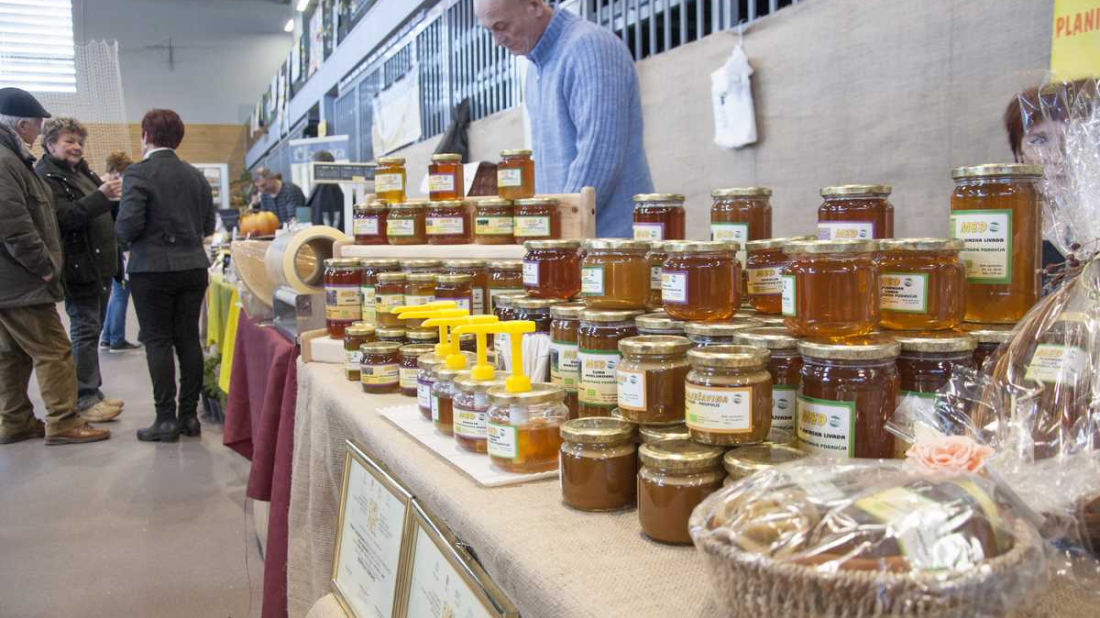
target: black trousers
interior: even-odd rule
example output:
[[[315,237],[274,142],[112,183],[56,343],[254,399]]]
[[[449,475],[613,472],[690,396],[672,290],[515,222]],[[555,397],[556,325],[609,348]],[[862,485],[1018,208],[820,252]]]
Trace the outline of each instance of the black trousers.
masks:
[[[179,417],[195,416],[202,388],[204,361],[199,331],[199,320],[208,282],[208,274],[204,268],[177,272],[130,273],[131,294],[144,339],[147,361],[153,387],[157,421],[176,419],[177,406],[176,401],[175,356],[179,360],[180,374],[178,407]]]

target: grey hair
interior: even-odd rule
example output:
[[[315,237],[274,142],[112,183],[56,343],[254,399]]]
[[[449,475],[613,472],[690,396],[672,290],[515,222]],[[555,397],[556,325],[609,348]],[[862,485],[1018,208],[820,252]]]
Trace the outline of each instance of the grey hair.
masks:
[[[0,124],[14,130],[16,130],[19,124],[24,121],[33,121],[33,118],[14,116],[4,114],[0,114]]]

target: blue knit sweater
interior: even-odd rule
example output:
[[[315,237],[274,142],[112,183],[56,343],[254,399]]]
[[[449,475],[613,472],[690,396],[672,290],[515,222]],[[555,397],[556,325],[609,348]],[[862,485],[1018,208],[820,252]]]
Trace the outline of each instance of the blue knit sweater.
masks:
[[[526,103],[531,119],[534,157],[536,161],[536,188],[539,193],[575,193],[585,186],[595,187],[597,207],[597,234],[601,237],[632,237],[632,198],[634,194],[653,192],[653,187],[643,144],[643,124],[637,75],[629,52],[623,43],[611,33],[566,11],[555,9],[550,23],[528,56],[532,64],[527,76]]]

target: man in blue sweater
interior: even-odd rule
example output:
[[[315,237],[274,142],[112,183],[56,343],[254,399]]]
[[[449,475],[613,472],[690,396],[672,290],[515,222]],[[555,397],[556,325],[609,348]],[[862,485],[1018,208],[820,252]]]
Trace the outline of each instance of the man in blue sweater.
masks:
[[[514,54],[526,56],[531,63],[526,83],[526,103],[531,120],[534,157],[536,161],[536,190],[540,193],[575,193],[585,186],[595,187],[597,203],[597,234],[601,237],[631,237],[633,196],[654,191],[643,143],[643,124],[637,75],[628,48],[610,32],[561,9],[552,9],[542,0],[474,0],[475,12],[481,25],[490,30],[496,42]]]

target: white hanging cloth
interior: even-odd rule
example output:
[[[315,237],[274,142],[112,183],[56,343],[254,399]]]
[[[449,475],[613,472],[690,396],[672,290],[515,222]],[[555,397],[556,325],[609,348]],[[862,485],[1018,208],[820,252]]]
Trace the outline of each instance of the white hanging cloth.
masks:
[[[724,65],[711,74],[712,88],[712,101],[715,125],[715,144],[727,149],[739,148],[757,141],[755,114],[750,80],[753,70],[744,51],[743,45],[739,42]]]

